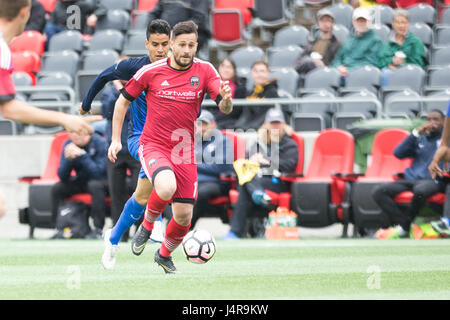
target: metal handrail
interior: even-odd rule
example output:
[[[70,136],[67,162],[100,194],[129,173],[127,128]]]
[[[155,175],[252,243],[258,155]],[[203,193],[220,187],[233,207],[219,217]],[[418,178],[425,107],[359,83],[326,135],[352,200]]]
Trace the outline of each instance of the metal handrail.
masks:
[[[75,104],[75,92],[73,88],[69,86],[46,85],[44,86],[17,86],[16,89],[17,92],[26,93],[47,92],[49,93],[57,91],[60,92],[67,93],[69,97],[68,101],[72,103],[73,104]]]
[[[421,102],[419,103],[428,102],[450,102],[450,98],[447,96],[420,96],[418,97],[394,97],[387,99],[389,100],[385,102],[385,108],[386,112],[391,110],[390,108],[393,103],[404,102]],[[423,111],[423,106],[421,106],[421,111]]]

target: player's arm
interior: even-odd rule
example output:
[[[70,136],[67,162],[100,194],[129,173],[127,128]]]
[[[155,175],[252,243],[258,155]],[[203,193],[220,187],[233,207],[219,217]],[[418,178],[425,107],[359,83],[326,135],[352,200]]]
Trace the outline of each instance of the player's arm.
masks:
[[[39,125],[59,125],[64,127],[68,132],[81,132],[85,130],[92,133],[93,131],[92,127],[82,117],[64,113],[50,110],[41,109],[15,99],[11,99],[11,100],[0,102],[0,110],[4,118],[9,119],[13,121]]]
[[[447,172],[449,168],[448,164],[450,160],[450,150],[449,146],[450,136],[450,117],[446,116],[440,145],[437,150],[428,168],[431,176],[433,179],[437,176],[442,177],[443,173],[441,168],[439,166],[439,162],[444,161],[444,170]]]
[[[220,111],[224,113],[224,114],[228,114],[232,112],[233,108],[232,98],[231,93],[231,89],[229,86],[229,82],[227,81],[222,81],[220,85],[220,89],[219,91],[222,98],[218,105]]]
[[[110,161],[114,163],[117,159],[117,155],[120,151],[122,149],[121,138],[122,127],[126,113],[131,101],[125,98],[123,94],[120,94],[115,104],[112,122],[112,131],[111,144],[108,150],[108,157]]]

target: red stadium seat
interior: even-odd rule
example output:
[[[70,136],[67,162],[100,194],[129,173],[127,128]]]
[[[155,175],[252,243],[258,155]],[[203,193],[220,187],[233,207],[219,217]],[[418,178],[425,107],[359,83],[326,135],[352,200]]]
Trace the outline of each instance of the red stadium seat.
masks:
[[[16,37],[11,41],[10,48],[12,52],[29,51],[36,52],[40,57],[44,52],[45,48],[46,36],[37,31],[31,30],[25,31],[23,33]]]
[[[56,5],[57,0],[38,0],[43,6],[46,12],[50,13],[53,12],[54,9]]]
[[[377,229],[388,223],[386,218],[372,197],[372,192],[373,188],[381,183],[391,182],[398,178],[397,174],[403,173],[405,169],[411,165],[413,159],[405,159],[401,160],[394,156],[394,150],[409,134],[407,130],[393,128],[380,130],[374,137],[371,154],[371,161],[364,176],[358,177],[356,181],[352,183],[351,204],[353,220],[356,231],[362,228]]]
[[[158,0],[139,0],[138,6],[137,10],[139,11],[143,11],[148,12],[152,11],[154,7],[155,7],[158,2]]]
[[[12,52],[12,59],[14,71],[22,71],[34,74],[35,75],[40,71],[41,65],[41,60],[40,56],[36,53],[32,51],[21,51],[19,52]]]
[[[252,15],[250,9],[250,8],[254,8],[254,0],[214,0],[214,9],[237,9],[240,11],[243,18],[243,21],[246,25],[252,22]]]
[[[296,178],[292,186],[292,210],[298,214],[298,222],[300,226],[309,227],[324,227],[339,221],[343,223],[344,227],[344,235],[346,232],[349,219],[343,206],[344,202],[348,201],[349,193],[349,182],[334,178],[332,174],[349,174],[353,172],[354,158],[354,140],[352,135],[346,131],[338,129],[327,129],[321,131],[315,142],[311,159],[304,177]]]
[[[216,41],[220,46],[231,47],[239,45],[244,43],[245,41],[243,34],[244,29],[244,25],[242,15],[240,10],[234,9],[211,9],[211,19],[212,39]]]

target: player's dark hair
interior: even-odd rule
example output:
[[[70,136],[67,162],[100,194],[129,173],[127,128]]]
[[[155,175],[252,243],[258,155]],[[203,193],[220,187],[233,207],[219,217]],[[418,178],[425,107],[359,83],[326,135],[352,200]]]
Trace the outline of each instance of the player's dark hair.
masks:
[[[445,118],[445,114],[441,111],[443,110],[437,109],[433,109],[429,111],[429,113],[434,112],[440,114],[441,118]]]
[[[170,33],[171,29],[169,24],[167,21],[160,19],[155,19],[150,22],[147,26],[146,34],[147,40],[148,40],[151,34],[165,34],[170,37]]]
[[[11,21],[18,16],[19,13],[22,8],[29,6],[31,7],[31,0],[0,0],[0,19],[6,19],[7,21]]]
[[[177,23],[173,28],[172,31],[172,39],[173,39],[182,34],[189,34],[194,33],[198,38],[198,27],[196,23],[191,20],[187,21],[185,21]]]

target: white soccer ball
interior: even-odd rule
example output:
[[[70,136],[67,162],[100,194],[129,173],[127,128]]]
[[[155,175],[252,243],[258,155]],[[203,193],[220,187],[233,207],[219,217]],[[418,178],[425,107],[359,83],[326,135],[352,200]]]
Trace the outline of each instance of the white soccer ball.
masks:
[[[183,251],[187,258],[187,260],[194,263],[203,264],[209,261],[214,255],[216,251],[216,243],[214,237],[208,231],[204,230],[192,230],[185,236],[182,243]]]

